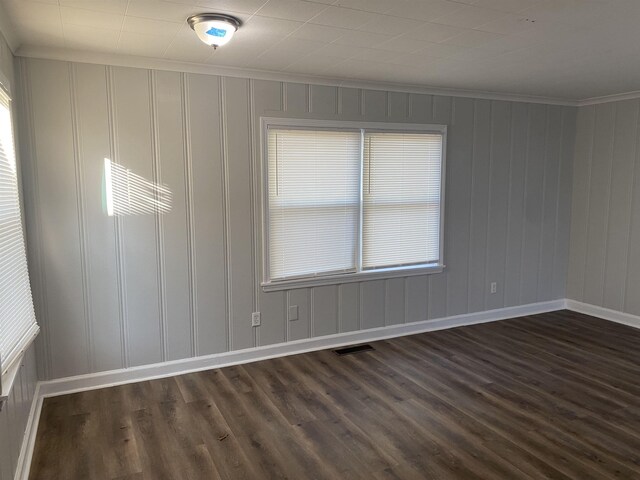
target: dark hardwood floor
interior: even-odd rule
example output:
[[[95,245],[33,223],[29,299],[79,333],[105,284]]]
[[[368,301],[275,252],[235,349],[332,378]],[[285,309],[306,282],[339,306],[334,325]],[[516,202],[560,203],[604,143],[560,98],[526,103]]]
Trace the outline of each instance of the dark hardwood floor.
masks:
[[[579,314],[560,312],[374,342],[374,351],[339,357],[329,350],[47,399],[44,404],[31,471],[31,479],[298,479],[575,479],[640,478],[640,331]]]

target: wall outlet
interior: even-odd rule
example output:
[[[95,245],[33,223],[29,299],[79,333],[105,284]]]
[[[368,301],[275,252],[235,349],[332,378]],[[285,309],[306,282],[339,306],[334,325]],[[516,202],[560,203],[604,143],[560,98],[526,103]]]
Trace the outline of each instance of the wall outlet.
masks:
[[[253,312],[251,316],[251,325],[252,327],[256,327],[261,325],[261,316],[260,312]]]
[[[293,305],[288,307],[288,319],[289,321],[293,321],[298,320],[299,316],[298,315],[298,307],[297,305]]]
[[[497,293],[497,282],[492,282],[490,285],[490,293],[493,294]]]

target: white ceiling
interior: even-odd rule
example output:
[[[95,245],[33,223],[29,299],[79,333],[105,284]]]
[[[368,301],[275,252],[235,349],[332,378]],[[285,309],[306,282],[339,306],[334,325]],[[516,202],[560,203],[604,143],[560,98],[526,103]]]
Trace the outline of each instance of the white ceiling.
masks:
[[[237,67],[345,79],[550,97],[577,100],[640,90],[640,0],[239,0],[1,0],[23,47],[49,47],[149,57],[210,65]],[[240,18],[244,23],[231,43],[215,51],[200,42],[184,21],[189,15],[204,12],[228,13]]]

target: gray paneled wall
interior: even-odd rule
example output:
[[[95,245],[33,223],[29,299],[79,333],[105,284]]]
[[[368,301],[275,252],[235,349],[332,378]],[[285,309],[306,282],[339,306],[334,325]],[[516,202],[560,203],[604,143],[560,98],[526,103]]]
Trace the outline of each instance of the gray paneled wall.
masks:
[[[22,141],[27,163],[27,215],[36,297],[43,331],[39,366],[45,379],[152,363],[337,333],[555,299],[564,297],[569,229],[569,198],[576,109],[562,107],[308,85],[30,59],[21,59],[21,76],[26,92],[24,108],[30,136]],[[438,123],[449,125],[444,274],[265,293],[258,287],[261,276],[259,120],[262,115],[354,120]],[[169,214],[112,218],[105,215],[102,203],[103,157],[113,159],[151,182],[167,185],[173,193],[173,208]],[[287,305],[299,305],[299,320],[286,322]],[[262,326],[253,330],[249,323],[252,311],[262,312]],[[489,283],[498,281],[498,293],[489,294]]]
[[[568,297],[583,302],[640,316],[640,210],[640,162],[638,144],[640,140],[639,125],[640,100],[630,100],[580,108],[577,121],[571,238],[570,269],[568,279]]]
[[[36,371],[35,349],[33,347],[28,350],[23,359],[23,364],[20,369],[9,399],[0,412],[0,480],[12,480],[14,476],[34,395],[37,380]],[[14,58],[2,35],[0,33],[0,70],[12,83],[12,92],[14,99],[17,97],[14,83]]]

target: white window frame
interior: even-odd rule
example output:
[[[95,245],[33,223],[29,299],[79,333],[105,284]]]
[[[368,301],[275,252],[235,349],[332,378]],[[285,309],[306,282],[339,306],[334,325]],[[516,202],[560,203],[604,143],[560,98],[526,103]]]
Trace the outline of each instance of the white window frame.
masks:
[[[444,270],[443,258],[444,250],[445,187],[446,173],[447,126],[434,124],[393,123],[304,119],[272,117],[261,117],[261,136],[262,236],[262,259],[263,279],[261,283],[262,289],[266,292],[313,286],[332,285],[371,280],[395,278],[440,273]],[[269,246],[268,169],[268,129],[272,127],[299,129],[325,129],[366,130],[380,132],[408,132],[433,133],[442,135],[442,147],[440,197],[439,262],[435,263],[394,267],[389,267],[370,270],[361,270],[361,259],[358,259],[357,272],[319,275],[314,277],[273,280],[269,279]],[[362,224],[358,228],[358,256],[362,255]],[[360,210],[363,204],[362,193],[362,185],[360,185]],[[362,221],[362,212],[360,212],[360,224]]]

